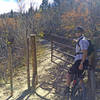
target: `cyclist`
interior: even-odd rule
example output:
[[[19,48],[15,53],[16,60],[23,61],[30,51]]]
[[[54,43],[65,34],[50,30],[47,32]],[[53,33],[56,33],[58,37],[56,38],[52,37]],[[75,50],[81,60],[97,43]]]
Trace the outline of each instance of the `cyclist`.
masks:
[[[67,92],[68,94],[69,90],[69,89],[72,77],[74,74],[78,74],[78,78],[81,74],[82,75],[83,72],[86,66],[88,66],[88,61],[87,52],[89,44],[88,40],[86,38],[83,33],[84,33],[84,31],[83,27],[80,26],[76,28],[75,31],[75,35],[77,38],[76,48],[75,61],[71,68],[69,70],[66,76],[66,80],[67,78],[66,83],[66,87],[64,91],[65,96]],[[79,81],[82,82],[82,81],[83,80]]]

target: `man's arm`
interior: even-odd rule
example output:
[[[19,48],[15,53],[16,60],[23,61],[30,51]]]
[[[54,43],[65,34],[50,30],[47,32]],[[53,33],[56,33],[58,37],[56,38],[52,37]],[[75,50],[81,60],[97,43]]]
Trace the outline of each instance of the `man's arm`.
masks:
[[[83,54],[81,64],[80,62],[79,70],[83,70],[83,64],[86,59],[87,55],[87,50],[82,50]]]
[[[86,40],[81,40],[80,42],[80,46],[82,53],[83,53],[81,62],[79,68],[81,71],[83,68],[83,64],[87,57],[88,49],[89,44],[88,43]]]
[[[82,50],[83,54],[81,64],[83,64],[86,59],[87,55],[87,50]]]

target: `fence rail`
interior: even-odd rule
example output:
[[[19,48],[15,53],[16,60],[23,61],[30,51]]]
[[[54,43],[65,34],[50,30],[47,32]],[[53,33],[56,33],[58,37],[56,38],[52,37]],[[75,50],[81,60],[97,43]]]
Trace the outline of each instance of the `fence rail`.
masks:
[[[60,53],[64,53],[63,54],[68,56],[74,58],[75,56],[69,53],[59,50],[56,49],[54,50]]]
[[[53,40],[53,42],[52,40],[53,44],[59,45],[60,47],[64,47],[65,49],[65,47],[69,49],[75,50],[75,48],[65,44],[57,42]]]
[[[59,56],[61,57],[57,56],[58,55],[53,52],[58,52],[59,54],[63,54],[65,58],[65,55],[67,58],[67,56],[71,58],[69,59],[73,59],[75,56],[69,53],[64,51],[63,49],[66,49],[64,48],[68,49],[67,52],[68,50],[72,51],[73,50],[74,52],[75,48],[66,44],[65,44],[62,42],[57,41],[59,38],[60,41],[60,39],[63,40],[64,38],[65,41],[69,41],[65,39],[67,38],[65,38],[58,36],[55,35],[53,36],[54,35],[50,36],[54,38],[51,39],[51,61],[57,64],[58,63],[54,61],[53,58],[56,58],[64,62],[65,63],[71,64],[74,62],[72,62],[67,59],[68,60],[61,58],[63,57]],[[62,49],[62,50],[61,51],[61,49]],[[58,39],[57,39],[57,38],[58,38]]]

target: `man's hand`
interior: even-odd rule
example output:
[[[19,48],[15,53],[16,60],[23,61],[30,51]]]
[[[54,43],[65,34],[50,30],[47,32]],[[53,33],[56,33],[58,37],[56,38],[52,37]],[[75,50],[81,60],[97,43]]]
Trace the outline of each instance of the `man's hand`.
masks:
[[[79,70],[83,70],[83,64],[80,64],[79,69]]]

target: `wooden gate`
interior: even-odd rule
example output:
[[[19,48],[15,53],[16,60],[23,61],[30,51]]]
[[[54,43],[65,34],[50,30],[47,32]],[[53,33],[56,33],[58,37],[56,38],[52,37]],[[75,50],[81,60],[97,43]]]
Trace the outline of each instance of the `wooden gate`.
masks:
[[[73,62],[74,56],[73,52],[74,53],[75,48],[71,46],[68,45],[69,41],[65,38],[59,36],[53,35],[51,37],[51,61],[55,63],[58,63],[56,62],[55,62],[54,58],[59,59],[59,60],[64,62],[65,63],[72,64]],[[72,52],[72,54],[68,52],[68,51]],[[62,57],[63,56],[65,57]]]

